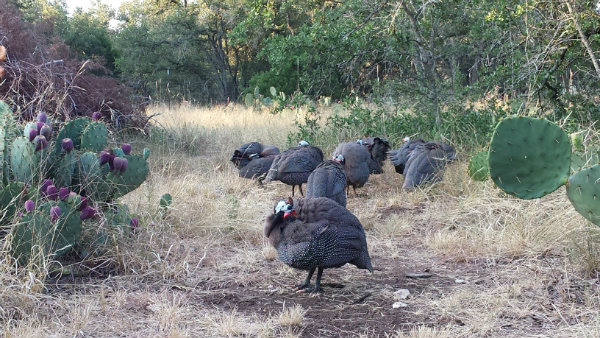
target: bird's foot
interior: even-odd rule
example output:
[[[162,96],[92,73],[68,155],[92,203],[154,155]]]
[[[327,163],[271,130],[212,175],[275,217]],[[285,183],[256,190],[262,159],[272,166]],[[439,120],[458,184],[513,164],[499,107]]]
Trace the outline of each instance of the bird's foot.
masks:
[[[313,286],[308,286],[304,288],[297,291],[297,293],[305,293],[313,295],[317,295],[322,293],[325,291],[320,287],[316,288]]]
[[[308,283],[304,282],[304,283],[294,285],[294,289],[298,292],[300,292],[305,289],[307,288],[311,288],[312,286]]]

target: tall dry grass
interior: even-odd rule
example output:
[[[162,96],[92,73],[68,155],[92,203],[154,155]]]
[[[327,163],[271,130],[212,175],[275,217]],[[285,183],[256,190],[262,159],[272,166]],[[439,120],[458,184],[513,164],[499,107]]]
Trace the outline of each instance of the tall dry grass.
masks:
[[[240,309],[224,307],[212,302],[230,286],[262,290],[275,296],[290,292],[279,287],[281,280],[300,279],[298,272],[276,262],[276,253],[263,238],[262,223],[276,201],[290,194],[290,187],[277,183],[262,187],[250,180],[241,179],[229,161],[233,149],[246,142],[258,141],[286,148],[288,133],[295,131],[296,112],[288,111],[276,116],[232,105],[225,107],[152,107],[149,114],[155,114],[160,133],[133,140],[134,147],[148,146],[152,149],[151,174],[147,182],[122,199],[142,220],[140,230],[111,253],[121,275],[100,278],[64,278],[62,282],[44,280],[0,261],[0,319],[2,334],[7,337],[116,336],[224,337],[241,336],[273,337],[302,336],[309,325],[315,325],[309,308],[290,304],[266,314],[244,312]],[[462,161],[449,165],[441,183],[409,191],[401,191],[402,179],[388,163],[383,175],[371,177],[361,196],[348,198],[348,207],[361,221],[366,230],[370,252],[375,262],[382,259],[401,260],[413,265],[430,264],[441,271],[452,271],[465,282],[439,290],[431,288],[407,300],[413,314],[431,313],[431,321],[416,323],[408,329],[389,331],[388,337],[522,337],[531,336],[594,337],[600,330],[600,298],[596,273],[600,263],[600,232],[576,213],[561,190],[539,200],[525,201],[506,196],[489,182],[473,182],[466,174],[466,164]],[[173,197],[173,204],[165,214],[157,207],[160,196],[168,191]],[[377,273],[362,283],[379,284]],[[370,336],[371,328],[365,328],[354,336]],[[542,320],[547,326],[532,325]]]

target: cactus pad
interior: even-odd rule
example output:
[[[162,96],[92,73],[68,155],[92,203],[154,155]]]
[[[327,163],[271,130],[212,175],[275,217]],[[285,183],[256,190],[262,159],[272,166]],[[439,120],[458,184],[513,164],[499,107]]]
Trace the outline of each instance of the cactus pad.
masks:
[[[0,181],[4,183],[4,184],[8,184],[9,178],[9,171],[8,164],[9,143],[12,139],[14,135],[11,135],[16,129],[15,123],[12,111],[8,105],[4,102],[0,100]]]
[[[12,174],[15,180],[30,184],[33,180],[38,170],[40,159],[40,155],[36,153],[34,144],[29,141],[26,137],[18,137],[12,142],[10,157]]]
[[[24,190],[24,184],[19,182],[14,182],[0,189],[0,224],[7,224],[12,221],[14,215],[16,210],[17,206],[20,205],[19,200],[25,199],[23,188]]]
[[[33,253],[36,262],[40,261],[50,254],[50,242],[49,238],[50,234],[49,228],[51,224],[49,216],[45,215],[40,212],[33,212],[24,216],[12,229],[12,233],[10,249],[10,254],[23,266],[31,262]]]
[[[56,138],[53,152],[55,157],[61,155],[62,148],[61,144],[63,138],[70,138],[73,142],[75,149],[80,149],[82,133],[86,126],[90,123],[90,119],[86,117],[82,117],[70,121],[64,124],[62,128],[59,131]]]
[[[121,174],[108,173],[106,177],[107,181],[113,184],[115,190],[114,194],[114,198],[120,197],[134,190],[144,182],[149,172],[148,164],[144,157],[139,155],[126,155],[125,157],[128,161],[128,168]]]
[[[112,187],[103,179],[104,175],[100,166],[98,157],[95,153],[87,152],[80,155],[79,160],[76,166],[75,173],[76,180],[78,184],[79,190],[78,192],[92,198],[93,200],[102,201],[107,201],[111,199],[112,193]]]
[[[81,149],[98,152],[102,150],[106,147],[107,143],[108,135],[108,131],[105,124],[101,122],[96,121],[89,124],[83,131],[81,138]]]
[[[510,117],[503,120],[497,125],[490,144],[489,157],[490,176],[497,186],[508,193],[524,199],[538,198],[550,193],[567,182],[570,169],[571,146],[568,135],[557,125],[547,120],[527,117]]]
[[[72,179],[77,162],[76,152],[70,152],[64,154],[56,163],[54,169],[54,182],[57,187],[68,187],[71,185]]]
[[[53,234],[51,242],[51,248],[50,252],[58,257],[64,254],[76,244],[80,238],[82,233],[80,214],[77,210],[70,205],[62,201],[57,202],[49,202],[41,206],[41,210],[42,214],[50,214],[50,209],[57,206],[60,210],[60,215],[57,221],[49,226]]]
[[[475,154],[470,160],[468,164],[468,173],[471,178],[478,181],[484,181],[489,178],[488,155],[488,151],[482,150]]]
[[[587,219],[596,225],[600,225],[600,163],[589,168],[580,171],[569,177],[567,188],[567,195],[576,210]]]

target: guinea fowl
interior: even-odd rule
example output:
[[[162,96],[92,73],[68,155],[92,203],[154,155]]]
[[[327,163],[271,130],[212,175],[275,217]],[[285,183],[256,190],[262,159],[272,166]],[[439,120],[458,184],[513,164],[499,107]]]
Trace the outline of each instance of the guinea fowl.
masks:
[[[356,142],[349,142],[347,143],[340,143],[334,151],[333,156],[342,155],[344,160],[343,165],[346,176],[347,187],[352,186],[354,192],[356,195],[356,188],[363,187],[368,180],[370,171],[368,163],[370,155],[367,149],[362,145]]]
[[[400,174],[404,174],[405,168],[410,156],[411,152],[418,146],[425,143],[424,139],[420,139],[411,140],[407,137],[408,138],[404,138],[405,142],[400,149],[394,150],[388,152],[388,159],[391,161],[395,168],[395,171]]]
[[[379,137],[367,137],[360,140],[362,145],[366,147],[369,152],[371,156],[369,163],[370,174],[379,174],[383,173],[383,163],[387,157],[387,153],[390,147],[390,145],[386,138]]]
[[[342,206],[346,208],[346,193],[345,189],[346,185],[346,175],[342,164],[344,160],[343,156],[339,154],[332,160],[328,160],[321,163],[310,175],[307,182],[306,191],[306,198],[328,197]]]
[[[295,186],[298,185],[300,190],[301,195],[303,195],[302,188],[302,184],[307,182],[308,178],[312,172],[323,160],[323,152],[317,147],[309,145],[306,141],[301,141],[297,147],[293,147],[284,151],[275,157],[271,166],[266,176],[265,182],[278,180],[284,183],[292,186],[292,196],[294,196]]]
[[[239,170],[240,177],[249,178],[256,178],[267,173],[276,155],[280,153],[277,147],[270,145],[263,145],[258,142],[252,142],[243,145],[234,151],[234,153],[230,160]]]
[[[274,207],[274,213],[265,220],[265,235],[277,250],[279,259],[293,268],[309,271],[306,280],[301,284],[296,286],[296,290],[315,293],[321,291],[320,284],[323,270],[327,268],[337,268],[349,263],[354,265],[361,269],[367,269],[373,271],[367,247],[366,236],[363,228],[358,219],[348,210],[329,198],[321,197],[317,198],[281,201]],[[318,268],[318,272],[314,287],[309,284],[312,276]]]
[[[431,141],[419,145],[411,152],[404,171],[404,179],[403,189],[409,189],[424,183],[439,181],[441,178],[439,174],[448,162],[456,159],[456,152],[453,146],[437,141]]]

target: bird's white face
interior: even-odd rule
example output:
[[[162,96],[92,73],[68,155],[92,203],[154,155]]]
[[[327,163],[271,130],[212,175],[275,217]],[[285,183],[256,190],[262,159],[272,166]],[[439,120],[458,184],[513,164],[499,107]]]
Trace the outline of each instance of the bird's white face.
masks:
[[[298,146],[306,146],[310,144],[306,141],[302,140],[298,143]]]
[[[358,144],[363,145],[364,143],[362,139],[360,139],[355,142]]]
[[[409,142],[410,141],[410,137],[406,136],[408,137],[404,137],[403,140],[403,142]]]
[[[340,163],[342,163],[344,160],[344,158],[342,154],[340,154],[336,155],[333,159],[333,161]]]
[[[280,200],[282,201],[279,201],[275,208],[275,213],[279,213],[281,211],[285,212],[289,212],[293,209],[292,206],[285,201],[284,200]]]

